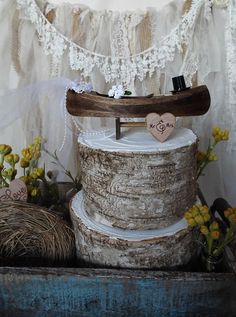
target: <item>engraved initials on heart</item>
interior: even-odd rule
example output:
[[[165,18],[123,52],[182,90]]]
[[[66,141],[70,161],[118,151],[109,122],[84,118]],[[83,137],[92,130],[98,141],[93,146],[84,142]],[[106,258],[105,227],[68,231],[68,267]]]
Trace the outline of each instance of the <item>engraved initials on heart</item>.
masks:
[[[147,129],[155,138],[161,142],[163,142],[169,137],[173,130],[175,126],[176,119],[174,115],[170,113],[165,113],[161,115],[160,115],[156,113],[151,113],[146,116]]]

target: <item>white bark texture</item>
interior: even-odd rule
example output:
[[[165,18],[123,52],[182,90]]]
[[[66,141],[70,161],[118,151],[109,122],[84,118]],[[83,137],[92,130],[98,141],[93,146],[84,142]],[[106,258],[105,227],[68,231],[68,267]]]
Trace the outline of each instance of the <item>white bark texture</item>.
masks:
[[[145,268],[169,268],[179,266],[187,263],[194,254],[196,250],[193,240],[194,231],[188,228],[183,229],[171,236],[159,237],[143,240],[129,241],[125,239],[118,239],[114,236],[98,232],[86,226],[71,208],[71,216],[75,234],[76,240],[77,257],[91,263],[101,266],[111,267],[134,268],[138,269]]]
[[[126,229],[156,229],[166,227],[176,222],[182,218],[185,211],[194,204],[196,197],[196,143],[172,150],[155,152],[112,152],[94,149],[80,144],[80,159],[82,171],[82,182],[84,193],[85,209],[90,216],[101,223],[104,223],[114,227],[118,227]]]

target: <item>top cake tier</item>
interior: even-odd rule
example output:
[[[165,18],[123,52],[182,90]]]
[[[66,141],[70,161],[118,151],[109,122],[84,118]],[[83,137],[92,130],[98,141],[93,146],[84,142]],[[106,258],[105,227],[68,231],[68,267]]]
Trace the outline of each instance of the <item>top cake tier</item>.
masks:
[[[185,210],[194,203],[196,191],[196,137],[190,129],[175,129],[167,141],[163,143],[158,142],[155,138],[144,129],[134,129],[125,131],[120,141],[115,139],[115,134],[109,131],[102,133],[93,132],[81,134],[78,139],[80,150],[80,157],[85,208],[87,213],[97,221],[111,226],[132,229],[156,229],[168,226],[180,220]]]
[[[189,129],[183,128],[175,129],[169,138],[163,143],[158,141],[145,129],[132,128],[134,129],[121,130],[124,131],[121,139],[116,140],[114,131],[108,130],[94,131],[89,132],[81,133],[78,139],[79,144],[85,145],[94,149],[100,149],[105,151],[124,152],[135,152],[146,153],[168,151],[174,150],[183,147],[191,145],[196,143],[196,135]]]

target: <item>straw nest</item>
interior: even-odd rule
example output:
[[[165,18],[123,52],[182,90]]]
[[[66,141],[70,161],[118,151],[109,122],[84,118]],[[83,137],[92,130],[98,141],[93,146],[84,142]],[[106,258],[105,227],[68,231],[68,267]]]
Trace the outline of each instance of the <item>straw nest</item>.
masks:
[[[55,262],[56,261],[66,261],[74,257],[75,253],[75,244],[73,231],[71,229],[61,218],[53,214],[40,206],[17,201],[18,202],[10,201],[6,202],[1,202],[0,207],[0,256],[5,257],[29,257],[38,258]]]

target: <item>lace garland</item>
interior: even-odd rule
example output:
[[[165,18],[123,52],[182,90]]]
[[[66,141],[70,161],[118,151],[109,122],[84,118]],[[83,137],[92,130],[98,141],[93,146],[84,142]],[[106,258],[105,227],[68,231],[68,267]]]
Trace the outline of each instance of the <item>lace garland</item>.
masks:
[[[90,51],[78,45],[57,31],[55,27],[48,21],[34,0],[17,0],[18,8],[23,13],[24,17],[33,23],[39,35],[39,39],[42,43],[46,55],[52,55],[53,68],[57,69],[60,60],[67,49],[69,50],[69,64],[72,70],[79,70],[82,77],[88,77],[96,66],[103,75],[106,82],[114,82],[121,83],[127,86],[136,79],[143,80],[148,73],[150,77],[158,69],[164,69],[167,63],[173,61],[177,51],[181,53],[183,43],[187,46],[192,39],[192,34],[197,22],[197,19],[203,6],[209,6],[209,0],[193,0],[192,5],[188,13],[183,16],[178,26],[173,29],[168,35],[161,39],[159,47],[154,46],[138,54],[126,56],[107,56]]]
[[[114,25],[112,32],[112,37],[111,54],[114,56],[121,56],[124,58],[128,58],[130,54],[129,46],[128,35],[126,24],[126,15],[118,13],[118,16],[114,18],[114,20],[112,24]]]

